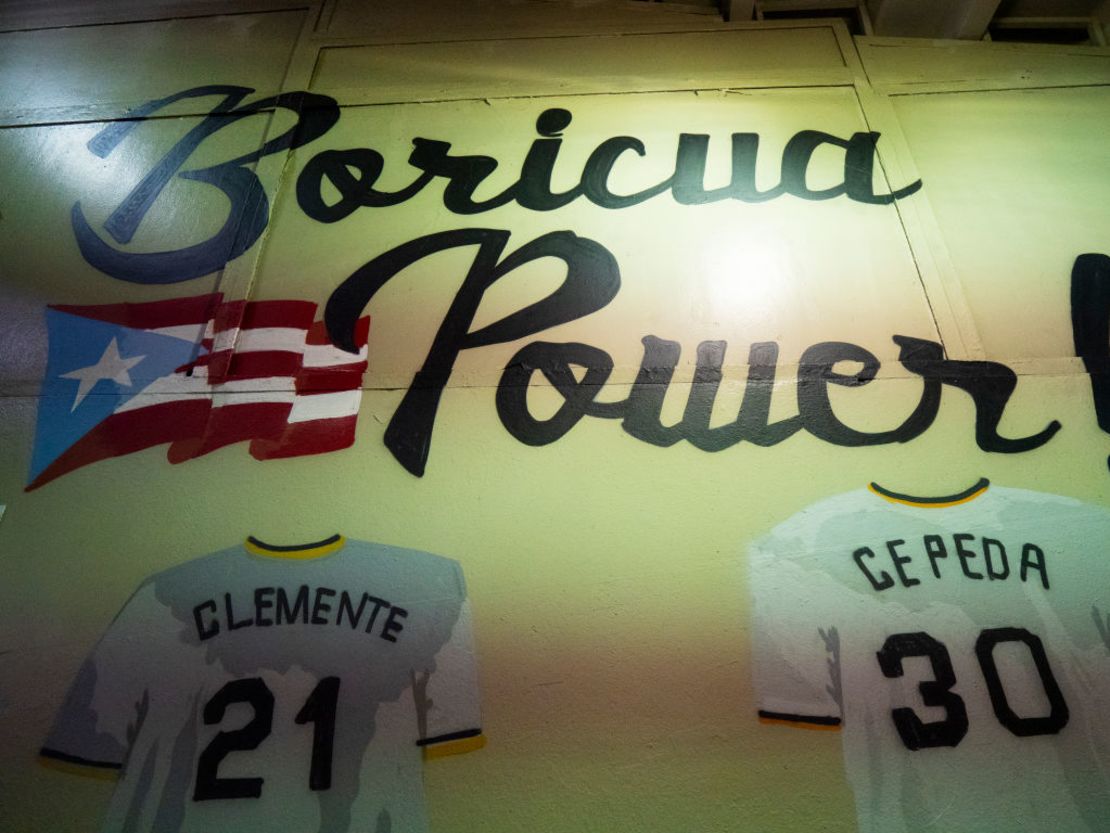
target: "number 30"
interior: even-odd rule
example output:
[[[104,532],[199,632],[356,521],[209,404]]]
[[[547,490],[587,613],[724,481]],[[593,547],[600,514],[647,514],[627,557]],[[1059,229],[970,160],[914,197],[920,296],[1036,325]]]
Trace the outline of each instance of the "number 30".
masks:
[[[1039,637],[1024,629],[1008,627],[982,630],[976,642],[975,651],[989,694],[993,710],[999,722],[1013,734],[1022,737],[1059,733],[1069,721],[1069,710],[1049,664],[1042,642]],[[903,707],[892,710],[894,724],[905,746],[911,750],[934,747],[958,745],[968,731],[967,709],[962,698],[951,690],[956,680],[949,653],[943,644],[925,632],[895,634],[889,637],[876,655],[883,674],[890,679],[904,675],[902,660],[907,657],[926,656],[931,662],[935,679],[921,682],[918,686],[924,705],[944,708],[947,714],[944,720],[923,722],[911,708]],[[1038,717],[1020,717],[1010,707],[993,655],[995,647],[1003,642],[1022,642],[1029,649],[1050,706],[1049,714]]]

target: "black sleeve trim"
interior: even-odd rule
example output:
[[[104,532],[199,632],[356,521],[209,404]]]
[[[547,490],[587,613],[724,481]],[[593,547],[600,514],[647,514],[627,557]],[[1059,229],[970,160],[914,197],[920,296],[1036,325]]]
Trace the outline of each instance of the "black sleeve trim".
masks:
[[[842,722],[841,717],[829,716],[797,715],[795,714],[774,712],[763,710],[758,710],[758,716],[762,719],[823,726],[840,726]]]
[[[478,728],[449,733],[429,738],[417,740],[416,745],[422,747],[445,742],[465,739],[481,735],[482,729]]]
[[[43,747],[39,753],[42,757],[63,762],[105,769],[118,770],[122,770],[122,763],[111,762],[88,759],[49,748]]]

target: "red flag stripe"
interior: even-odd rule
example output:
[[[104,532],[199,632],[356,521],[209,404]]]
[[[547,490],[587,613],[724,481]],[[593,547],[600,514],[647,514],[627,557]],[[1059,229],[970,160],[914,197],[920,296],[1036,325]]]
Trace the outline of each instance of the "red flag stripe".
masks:
[[[222,293],[211,294],[153,302],[100,305],[50,305],[49,308],[66,313],[137,329],[153,329],[205,323],[211,319],[221,305]]]
[[[220,332],[237,329],[240,325],[244,315],[247,301],[242,300],[224,303],[218,308],[212,318],[211,326],[212,332]]]
[[[302,364],[301,354],[282,351],[265,351],[238,353],[231,351],[220,351],[200,357],[191,367],[198,368],[207,368],[219,362],[225,369],[224,373],[219,379],[220,383],[232,382],[239,380],[280,376],[294,376],[301,370]]]
[[[99,423],[55,460],[26,487],[26,491],[31,491],[58,477],[84,466],[110,458],[125,455],[151,447],[201,434],[204,430],[210,407],[210,398],[205,395],[191,398],[158,403],[142,408],[114,413]]]
[[[312,326],[317,306],[314,302],[290,300],[273,301],[234,301],[222,305],[214,319],[214,332],[219,333],[227,330],[278,327],[289,327],[305,330]]]
[[[306,339],[306,344],[311,346],[328,345],[332,344],[324,321],[316,321],[309,329]],[[361,348],[367,344],[370,321],[370,316],[359,318],[355,330],[355,345]]]
[[[259,460],[278,459],[306,455],[327,453],[350,447],[355,441],[357,422],[357,415],[315,420],[290,424],[286,426],[279,439],[253,440],[250,445],[250,455]]]
[[[317,392],[347,390],[355,389],[360,387],[367,364],[363,362],[358,364],[328,368],[320,368],[304,369],[296,376],[296,390],[298,394],[307,394]]]
[[[207,424],[200,435],[174,442],[167,453],[167,457],[171,463],[179,463],[205,454],[231,444],[251,440],[280,437],[286,425],[291,406],[290,402],[252,402],[244,404],[229,403],[211,409]]]

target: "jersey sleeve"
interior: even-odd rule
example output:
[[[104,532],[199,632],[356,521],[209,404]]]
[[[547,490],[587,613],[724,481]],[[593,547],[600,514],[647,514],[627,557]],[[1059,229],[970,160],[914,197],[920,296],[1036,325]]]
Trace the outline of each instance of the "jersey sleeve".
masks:
[[[126,762],[129,747],[145,714],[148,702],[144,670],[148,666],[143,657],[154,618],[156,604],[152,587],[148,584],[138,590],[119,613],[83,663],[71,685],[40,752],[40,761],[47,766],[94,777],[116,778]]]
[[[758,716],[761,722],[790,725],[800,728],[835,730],[841,727],[842,717],[839,632],[823,601],[830,595],[820,575],[801,566],[790,547],[770,538],[753,546],[749,553],[749,577],[753,611],[752,624],[753,679],[758,703]]]
[[[419,719],[419,738],[416,744],[424,749],[425,759],[472,751],[486,745],[482,733],[476,659],[469,601],[464,598],[449,638],[435,656],[430,668],[416,676],[416,695]]]

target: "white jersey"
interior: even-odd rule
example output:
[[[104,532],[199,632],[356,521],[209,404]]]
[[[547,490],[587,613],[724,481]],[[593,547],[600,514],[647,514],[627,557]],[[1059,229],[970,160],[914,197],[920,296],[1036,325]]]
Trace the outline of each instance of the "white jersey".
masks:
[[[753,664],[761,721],[842,731],[846,773],[854,792],[860,831],[876,833],[1102,833],[1110,828],[1110,512],[1061,497],[981,483],[964,493],[944,499],[909,498],[874,486],[819,502],[782,523],[751,549],[750,576],[754,609]]]
[[[103,830],[113,833],[191,833],[277,831],[420,833],[426,829],[422,784],[422,750],[480,746],[481,742],[475,663],[464,580],[457,562],[422,552],[335,538],[303,547],[274,547],[255,540],[161,573],[144,582],[114,620],[80,670],[41,753],[45,762],[66,767],[75,765],[120,775]]]

